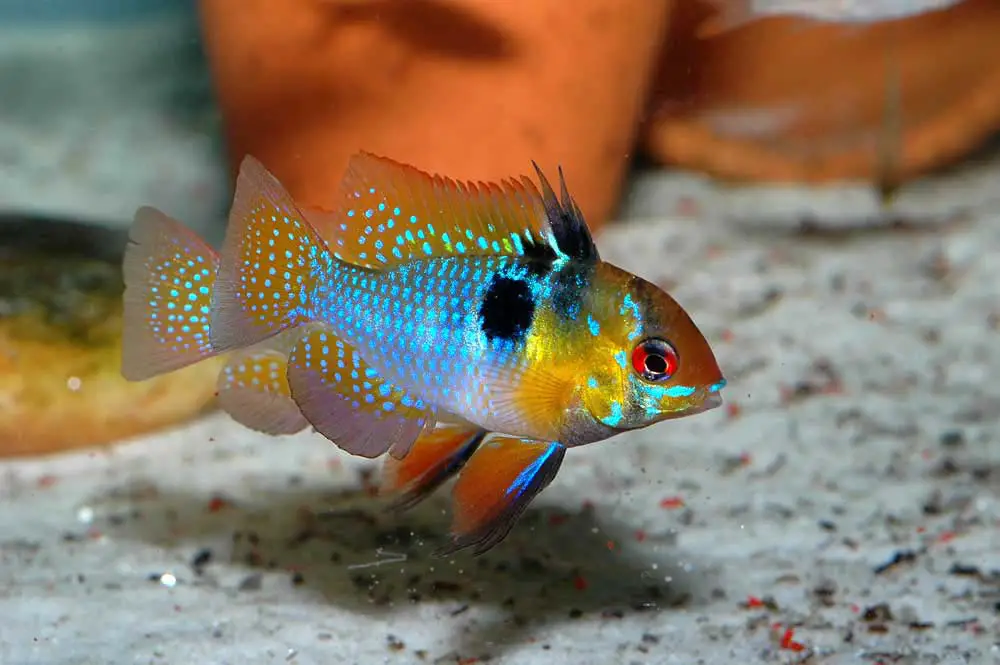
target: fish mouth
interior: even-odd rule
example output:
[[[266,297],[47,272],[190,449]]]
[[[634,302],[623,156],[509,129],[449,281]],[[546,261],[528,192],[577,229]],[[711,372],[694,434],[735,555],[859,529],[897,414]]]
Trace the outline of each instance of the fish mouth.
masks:
[[[723,396],[717,392],[713,392],[708,394],[702,399],[688,407],[677,411],[664,413],[661,419],[668,420],[681,418],[699,414],[717,408],[723,404]]]
[[[722,395],[716,392],[708,395],[701,403],[687,412],[687,414],[691,415],[708,411],[722,406],[724,400],[723,399]]]
[[[695,406],[687,413],[691,415],[705,412],[722,406],[724,402],[721,392],[726,386],[727,382],[725,378],[720,377],[718,381],[707,388],[704,394],[704,397],[699,404]]]

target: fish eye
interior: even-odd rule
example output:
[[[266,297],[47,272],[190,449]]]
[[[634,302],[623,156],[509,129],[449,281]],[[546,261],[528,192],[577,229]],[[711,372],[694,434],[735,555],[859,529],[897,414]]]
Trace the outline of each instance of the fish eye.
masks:
[[[672,345],[663,339],[655,338],[649,338],[640,342],[632,352],[632,364],[635,371],[647,381],[656,382],[667,380],[676,372],[679,364],[679,357]]]

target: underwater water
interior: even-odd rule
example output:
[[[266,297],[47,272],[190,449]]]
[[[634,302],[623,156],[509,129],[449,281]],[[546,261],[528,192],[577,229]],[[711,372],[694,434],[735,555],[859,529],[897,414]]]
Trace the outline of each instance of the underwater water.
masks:
[[[1000,662],[1000,383],[1000,157],[991,149],[965,164],[905,184],[889,207],[869,185],[736,185],[692,171],[643,165],[630,174],[618,218],[595,235],[602,257],[670,290],[708,336],[729,381],[725,407],[572,450],[554,483],[532,504],[506,541],[482,557],[432,557],[449,529],[447,490],[399,516],[373,496],[380,463],[345,455],[313,431],[275,438],[245,429],[222,413],[198,411],[178,423],[137,426],[169,396],[206,403],[215,389],[213,367],[147,388],[128,387],[120,377],[120,253],[137,206],[156,205],[218,243],[232,199],[229,166],[193,1],[100,2],[0,0],[0,453],[0,664],[9,665],[282,663],[723,664],[727,663],[938,664]],[[76,445],[89,434],[73,426],[105,399],[119,405],[119,417],[95,425],[116,433],[114,446]],[[66,450],[34,443],[57,429]]]
[[[0,88],[6,91],[0,104],[0,202],[5,213],[20,212],[85,219],[99,224],[128,225],[136,207],[144,203],[167,206],[195,228],[218,226],[226,208],[229,187],[219,136],[219,122],[201,47],[193,2],[161,0],[152,2],[10,2],[0,5]]]

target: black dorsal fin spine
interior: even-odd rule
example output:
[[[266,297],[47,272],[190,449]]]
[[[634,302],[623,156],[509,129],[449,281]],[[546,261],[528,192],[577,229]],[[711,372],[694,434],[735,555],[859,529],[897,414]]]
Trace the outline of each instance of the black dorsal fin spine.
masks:
[[[589,229],[577,204],[569,193],[562,168],[558,167],[561,193],[561,201],[556,195],[552,187],[536,162],[532,162],[539,179],[546,216],[559,252],[575,260],[599,260],[599,255]]]

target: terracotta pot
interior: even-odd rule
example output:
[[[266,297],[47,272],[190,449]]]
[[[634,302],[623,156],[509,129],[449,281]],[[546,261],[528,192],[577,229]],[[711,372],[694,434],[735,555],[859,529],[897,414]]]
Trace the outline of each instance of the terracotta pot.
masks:
[[[200,5],[207,48],[224,119],[233,165],[247,152],[259,158],[304,204],[329,206],[350,154],[363,149],[459,179],[490,180],[531,173],[532,158],[548,173],[562,163],[572,192],[593,227],[602,224],[615,204],[669,12],[671,2],[640,0],[543,0],[511,3],[488,0],[203,0]]]
[[[644,145],[657,160],[733,179],[806,181],[869,180],[884,186],[897,183],[959,159],[1000,128],[1000,3],[995,0],[967,0],[942,10],[864,26],[834,24],[789,17],[768,17],[723,34],[700,38],[698,26],[711,14],[705,3],[693,1],[680,5],[673,16],[653,96],[653,113],[644,133]]]

